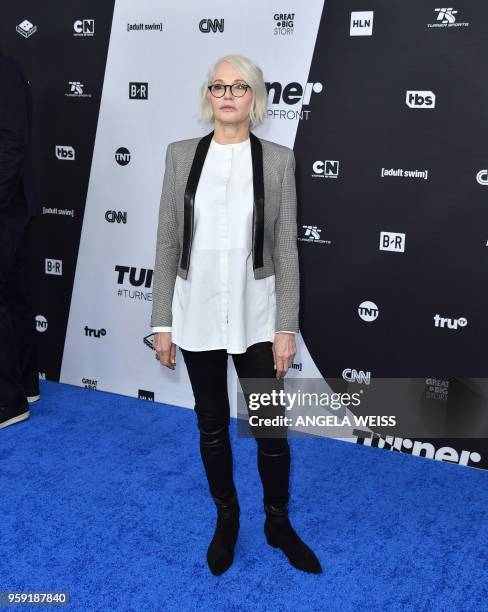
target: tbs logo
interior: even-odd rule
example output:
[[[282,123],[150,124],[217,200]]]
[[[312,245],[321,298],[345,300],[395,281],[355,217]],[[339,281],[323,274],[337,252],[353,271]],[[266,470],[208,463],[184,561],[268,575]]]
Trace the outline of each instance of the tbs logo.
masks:
[[[411,108],[435,108],[435,104],[436,98],[435,94],[431,91],[422,91],[408,90],[406,93],[406,104]]]
[[[148,99],[148,82],[129,82],[129,99],[133,99],[146,100]]]
[[[60,160],[71,161],[75,160],[75,151],[72,146],[56,145],[55,150],[56,158]]]

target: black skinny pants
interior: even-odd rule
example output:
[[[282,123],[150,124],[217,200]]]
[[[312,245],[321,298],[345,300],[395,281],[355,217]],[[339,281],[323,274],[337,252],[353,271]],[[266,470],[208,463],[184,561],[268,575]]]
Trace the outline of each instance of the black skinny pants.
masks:
[[[228,499],[235,490],[232,455],[229,436],[230,408],[227,385],[227,364],[228,354],[225,349],[202,351],[190,351],[180,348],[186,364],[195,399],[195,409],[200,437],[200,452],[212,497],[222,500]],[[280,428],[283,437],[262,437],[255,433],[261,429],[252,427],[251,430],[257,443],[257,465],[263,488],[263,503],[282,505],[289,501],[290,449],[286,435],[286,428]],[[278,390],[283,388],[283,380],[276,380],[271,341],[252,344],[244,354],[231,354],[239,378],[263,378],[274,379],[270,387]],[[275,406],[273,414],[285,414],[285,407]],[[249,415],[261,412],[247,409]],[[247,401],[246,391],[250,387],[242,387]]]
[[[31,306],[32,292],[32,235],[33,221],[26,222],[21,216],[20,209],[8,214],[2,211],[0,215],[0,407],[27,407],[26,395],[36,395],[39,391],[35,322]]]

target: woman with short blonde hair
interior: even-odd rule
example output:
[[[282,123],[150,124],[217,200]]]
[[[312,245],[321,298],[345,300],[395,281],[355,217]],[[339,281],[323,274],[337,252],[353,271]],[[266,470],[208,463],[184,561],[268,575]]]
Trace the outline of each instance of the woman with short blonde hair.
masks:
[[[294,153],[290,148],[256,137],[251,130],[262,122],[266,115],[267,96],[262,71],[255,63],[240,55],[227,55],[215,63],[202,86],[200,113],[202,119],[213,124],[213,131],[203,137],[173,142],[168,146],[160,207],[154,272],[152,324],[156,356],[162,365],[174,370],[177,345],[181,349],[195,397],[195,412],[200,433],[200,450],[210,492],[217,509],[217,524],[207,552],[208,565],[215,576],[224,572],[232,565],[239,526],[240,511],[232,469],[232,453],[229,436],[230,409],[227,388],[227,359],[231,355],[247,400],[248,379],[269,379],[268,390],[283,390],[283,379],[296,353],[295,334],[299,333],[299,281]],[[322,568],[313,551],[299,538],[288,518],[290,455],[286,426],[273,427],[255,426],[249,425],[257,443],[257,464],[263,487],[263,503],[266,516],[264,530],[268,543],[283,550],[292,565],[304,571],[320,573]],[[261,407],[252,413],[258,417],[285,416],[285,406]]]

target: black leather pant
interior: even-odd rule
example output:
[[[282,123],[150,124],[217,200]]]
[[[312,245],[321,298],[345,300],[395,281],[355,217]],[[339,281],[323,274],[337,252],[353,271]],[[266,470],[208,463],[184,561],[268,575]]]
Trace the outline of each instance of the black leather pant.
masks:
[[[195,399],[195,408],[200,436],[200,451],[208,482],[211,495],[219,499],[229,499],[234,491],[232,452],[229,437],[230,409],[227,387],[227,364],[228,354],[225,349],[202,351],[190,351],[180,348],[186,364]],[[289,501],[290,448],[286,436],[286,427],[274,432],[272,437],[263,437],[255,433],[263,431],[258,427],[252,427],[251,430],[257,443],[257,465],[263,487],[263,502],[275,505],[283,505]],[[273,364],[272,342],[257,343],[249,347],[244,354],[231,354],[239,378],[263,378],[274,379],[270,387],[278,390],[283,388],[283,380],[277,380]],[[273,414],[285,414],[285,407],[275,406]],[[247,404],[249,386],[243,387]],[[258,411],[252,410],[247,413],[254,416]],[[276,433],[283,437],[274,437]]]

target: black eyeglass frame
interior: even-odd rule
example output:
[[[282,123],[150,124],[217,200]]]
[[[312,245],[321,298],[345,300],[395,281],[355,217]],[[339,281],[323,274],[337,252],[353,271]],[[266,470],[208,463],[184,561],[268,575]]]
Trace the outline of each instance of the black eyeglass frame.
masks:
[[[235,83],[231,85],[227,84],[216,83],[212,85],[208,86],[208,90],[210,91],[211,95],[217,98],[221,98],[225,96],[228,87],[232,95],[236,97],[243,97],[247,93],[248,89],[251,89],[251,86],[245,83],[238,82],[240,83]],[[212,91],[213,86],[219,86],[224,88],[224,93],[220,96],[216,96]],[[238,86],[244,86],[246,91],[241,95],[236,95],[233,90],[233,88]]]

